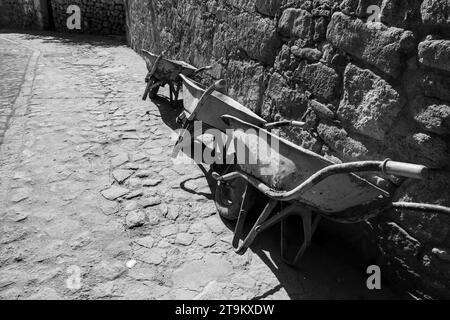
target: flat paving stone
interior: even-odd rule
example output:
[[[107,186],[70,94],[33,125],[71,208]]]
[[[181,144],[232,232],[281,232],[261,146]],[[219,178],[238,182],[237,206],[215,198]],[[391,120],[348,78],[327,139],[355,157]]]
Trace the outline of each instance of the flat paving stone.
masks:
[[[142,211],[131,211],[133,212],[128,213],[126,217],[126,224],[128,228],[134,228],[139,227],[144,225],[146,221],[146,214]]]
[[[102,195],[107,199],[112,201],[117,199],[129,193],[131,191],[128,189],[117,186],[114,186],[110,188],[103,191],[102,190]]]
[[[115,178],[117,182],[122,183],[126,181],[129,177],[133,175],[134,171],[130,170],[115,170],[113,173],[113,177]]]
[[[183,246],[188,246],[192,244],[194,240],[194,236],[190,234],[186,233],[181,233],[177,235],[175,242],[178,244],[185,245]]]

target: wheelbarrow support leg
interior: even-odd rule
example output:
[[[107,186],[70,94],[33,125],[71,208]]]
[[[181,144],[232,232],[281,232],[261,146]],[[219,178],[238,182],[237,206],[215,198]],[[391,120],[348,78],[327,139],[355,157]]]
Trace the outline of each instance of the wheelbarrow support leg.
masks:
[[[282,220],[281,229],[281,255],[283,260],[288,264],[293,266],[297,264],[303,256],[306,251],[311,245],[312,237],[316,230],[319,224],[321,218],[318,214],[313,221],[313,213],[309,210],[304,210],[295,214],[302,218],[303,229],[304,233],[304,239],[302,244],[300,248],[296,253],[294,259],[290,260],[287,256],[287,244],[286,230],[288,227],[287,218]]]
[[[182,85],[181,83],[177,83],[175,87],[174,85],[174,89],[175,101],[178,101],[179,95],[180,90]]]
[[[174,108],[174,101],[176,102],[178,99],[176,92],[176,90],[173,84],[173,83],[170,82],[169,84],[170,92],[170,103],[172,108]],[[175,101],[174,99],[175,97]]]
[[[149,94],[153,85],[154,85],[154,81],[153,78],[151,78],[147,80],[147,84],[144,94],[142,98],[145,102],[146,101]]]
[[[269,202],[261,214],[243,242],[239,245],[240,234],[242,234],[242,230],[244,226],[246,213],[241,217],[242,212],[241,212],[236,230],[239,232],[235,233],[235,238],[233,242],[237,254],[243,255],[253,243],[258,234],[261,232],[261,226],[266,222],[270,215],[277,205],[278,201],[274,200],[270,200]]]
[[[239,247],[241,237],[243,234],[244,227],[247,216],[248,210],[247,212],[249,196],[248,195],[249,191],[248,190],[250,187],[248,183],[246,183],[246,185],[242,200],[241,206],[237,223],[235,229],[234,236],[232,242],[233,247],[236,249]]]

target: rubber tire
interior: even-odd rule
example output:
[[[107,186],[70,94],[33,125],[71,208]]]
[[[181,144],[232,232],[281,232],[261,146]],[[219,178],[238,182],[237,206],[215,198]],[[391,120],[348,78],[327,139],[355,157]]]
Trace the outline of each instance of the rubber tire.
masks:
[[[150,99],[154,99],[158,96],[157,95],[160,88],[159,86],[158,86],[154,88],[150,91],[149,96]]]
[[[226,184],[218,184],[215,191],[215,203],[217,211],[220,216],[226,220],[231,221],[236,221],[239,217],[243,196],[247,182],[243,179],[236,179],[231,181]],[[253,186],[249,185],[247,189],[248,203],[250,203],[250,207],[253,205],[255,198],[255,191]],[[251,208],[247,208],[249,211]]]

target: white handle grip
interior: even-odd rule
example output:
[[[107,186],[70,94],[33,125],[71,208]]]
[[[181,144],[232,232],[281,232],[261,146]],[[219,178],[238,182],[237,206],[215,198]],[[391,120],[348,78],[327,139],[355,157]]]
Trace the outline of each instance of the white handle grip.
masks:
[[[414,179],[423,180],[427,180],[429,177],[429,170],[426,166],[406,163],[391,161],[387,161],[384,165],[384,172],[391,175],[399,176]]]

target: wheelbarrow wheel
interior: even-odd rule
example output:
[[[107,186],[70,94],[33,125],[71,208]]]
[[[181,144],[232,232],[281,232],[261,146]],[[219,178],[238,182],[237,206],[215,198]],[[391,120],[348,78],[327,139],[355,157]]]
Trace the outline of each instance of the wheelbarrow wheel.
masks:
[[[156,86],[156,87],[150,90],[149,94],[149,98],[151,99],[155,99],[157,96],[158,92],[160,88],[160,86]],[[155,83],[155,80],[152,80],[153,83]]]
[[[221,217],[225,219],[231,221],[236,221],[239,217],[242,202],[247,182],[243,179],[236,179],[226,184],[219,184],[216,189],[215,194],[215,204],[218,212]],[[247,194],[250,198],[248,203],[253,203],[254,201],[255,193],[253,187],[249,186]]]

